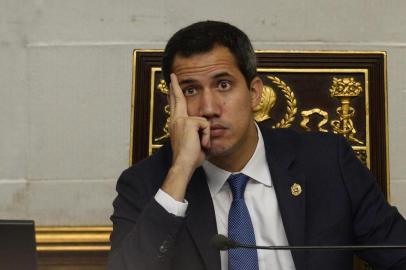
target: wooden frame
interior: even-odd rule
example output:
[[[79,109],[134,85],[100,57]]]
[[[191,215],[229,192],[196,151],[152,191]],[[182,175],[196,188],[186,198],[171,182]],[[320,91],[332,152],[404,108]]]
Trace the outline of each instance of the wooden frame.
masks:
[[[315,74],[315,82],[327,83],[323,78],[324,74],[331,74],[327,77],[336,77],[340,79],[353,77],[360,82],[362,90],[357,100],[360,113],[353,118],[355,127],[357,117],[359,117],[357,134],[362,134],[363,139],[359,140],[354,135],[346,134],[353,148],[375,176],[385,196],[389,199],[390,195],[390,188],[388,158],[387,101],[386,62],[386,52],[366,51],[257,51],[258,67],[259,74],[273,74],[275,79],[273,88],[281,88],[284,83],[287,88],[293,89],[289,85],[301,80],[310,79],[311,75]],[[133,61],[133,79],[130,152],[130,164],[133,164],[149,155],[162,144],[155,143],[159,133],[163,134],[165,116],[165,92],[162,88],[162,77],[159,73],[162,56],[162,50],[134,50]],[[327,113],[330,117],[337,118],[337,111],[343,98],[336,95],[328,100],[329,108],[320,108],[320,104],[326,100],[327,93],[323,93],[324,100],[317,100],[318,107],[312,109],[321,109],[315,112]],[[298,117],[292,121],[290,128],[300,129]],[[293,74],[294,79],[280,80],[281,74]],[[290,95],[299,96],[298,91],[291,91]],[[296,106],[297,111],[302,109],[301,113],[306,112],[303,107]],[[292,99],[291,101],[300,102],[300,98]],[[309,90],[311,86],[306,88],[301,85],[304,90]],[[302,95],[302,100],[309,98]],[[301,77],[294,74],[302,73]],[[285,96],[290,94],[285,91]]]
[[[111,226],[95,226],[91,227],[75,226],[40,226],[35,228],[36,236],[39,269],[73,269],[82,270],[105,269],[108,253],[110,249],[109,238],[112,228]]]

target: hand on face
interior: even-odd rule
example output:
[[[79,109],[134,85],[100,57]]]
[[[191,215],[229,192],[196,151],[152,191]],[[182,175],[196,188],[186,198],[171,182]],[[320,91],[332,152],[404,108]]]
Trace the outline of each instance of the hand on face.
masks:
[[[170,100],[169,99],[171,116],[169,127],[170,138],[173,151],[173,165],[179,165],[186,169],[190,169],[192,173],[195,169],[201,165],[205,158],[205,154],[204,150],[210,148],[210,124],[205,117],[189,116],[187,112],[187,106],[185,97],[179,85],[177,77],[175,74],[171,74],[171,82],[169,94]]]

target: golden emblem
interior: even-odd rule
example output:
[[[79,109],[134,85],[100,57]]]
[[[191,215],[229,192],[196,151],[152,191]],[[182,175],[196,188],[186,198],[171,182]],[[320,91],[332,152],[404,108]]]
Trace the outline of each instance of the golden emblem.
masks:
[[[260,102],[254,109],[254,113],[255,119],[257,122],[261,122],[271,118],[270,113],[275,104],[276,104],[277,98],[276,94],[272,87],[268,86],[269,85],[264,85],[262,93]]]
[[[169,133],[168,128],[169,130],[170,112],[170,107],[171,106],[167,105],[164,107],[164,111],[167,116],[166,122],[164,127],[163,128],[163,135],[159,137],[154,139],[155,142],[157,142],[164,139],[169,137]],[[160,91],[162,93],[166,95],[169,93],[169,90],[165,81],[161,79],[157,87]]]
[[[317,124],[318,130],[318,131],[323,132],[328,132],[328,130],[322,127],[328,122],[328,113],[318,108],[312,108],[314,109],[303,111],[301,111],[301,115],[303,119],[300,123],[300,126],[306,130],[307,131],[311,131],[311,128],[307,126],[308,122],[310,121],[310,117],[314,114],[317,114],[324,118]]]
[[[361,84],[351,77],[352,78],[333,78],[333,83],[330,90],[331,97],[336,97],[341,102],[341,106],[336,109],[336,112],[339,118],[338,120],[334,120],[330,122],[334,133],[341,134],[350,141],[361,144],[363,144],[363,142],[355,138],[356,130],[353,123],[352,119],[353,115],[354,117],[355,109],[349,105],[352,98],[359,96],[362,91],[362,87]]]
[[[297,102],[294,93],[291,89],[286,83],[275,76],[267,76],[268,79],[272,80],[273,83],[277,85],[284,95],[286,99],[287,106],[287,110],[284,116],[277,124],[271,127],[275,128],[286,128],[290,127],[295,118],[295,116],[297,112]]]
[[[293,196],[299,196],[301,194],[302,190],[301,186],[299,185],[301,184],[295,183],[291,186],[291,192]]]
[[[283,118],[279,122],[272,126],[272,128],[286,128],[290,127],[295,118],[297,111],[297,102],[294,93],[291,89],[286,83],[275,76],[267,76],[282,92],[286,100],[287,105],[286,112]],[[261,100],[258,106],[254,108],[254,112],[255,120],[259,122],[266,120],[271,118],[271,111],[276,103],[277,99],[274,89],[270,86],[264,84]]]

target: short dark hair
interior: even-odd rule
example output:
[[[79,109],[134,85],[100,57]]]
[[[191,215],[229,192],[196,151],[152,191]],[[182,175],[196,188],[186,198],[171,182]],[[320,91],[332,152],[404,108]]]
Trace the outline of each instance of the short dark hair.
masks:
[[[170,76],[174,59],[177,54],[183,57],[188,57],[196,54],[208,52],[216,45],[220,45],[228,48],[235,58],[237,64],[246,81],[248,86],[252,80],[257,75],[256,66],[256,56],[251,43],[247,35],[235,26],[224,22],[214,21],[202,21],[190,25],[178,31],[171,37],[166,45],[162,61],[162,68],[164,79],[168,85],[170,82]]]

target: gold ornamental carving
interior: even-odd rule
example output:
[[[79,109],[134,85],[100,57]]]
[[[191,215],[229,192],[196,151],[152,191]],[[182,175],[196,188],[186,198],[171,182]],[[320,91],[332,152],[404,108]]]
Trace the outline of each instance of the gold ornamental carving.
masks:
[[[297,112],[297,102],[294,93],[291,89],[286,83],[275,76],[267,76],[282,92],[286,100],[287,105],[286,112],[283,117],[279,122],[272,126],[272,128],[287,128],[291,126]],[[275,92],[273,88],[265,84],[261,98],[260,104],[254,109],[255,120],[259,122],[266,120],[270,118],[270,113],[275,104],[277,100]]]
[[[325,111],[318,108],[313,108],[313,109],[300,112],[303,119],[300,123],[300,126],[306,130],[307,131],[311,131],[311,128],[307,126],[308,122],[310,121],[310,117],[314,114],[317,114],[324,118],[317,124],[318,130],[318,131],[323,132],[328,132],[328,130],[322,127],[328,122],[328,112]]]
[[[295,116],[297,112],[297,102],[294,93],[289,86],[286,85],[286,83],[275,76],[267,76],[270,80],[280,88],[283,93],[286,100],[287,106],[287,110],[284,116],[277,124],[272,127],[275,128],[286,128],[290,127],[295,118]]]
[[[155,142],[157,142],[169,137],[169,130],[170,112],[170,107],[169,105],[165,105],[164,110],[165,114],[167,115],[166,122],[163,128],[163,135],[162,135],[159,137],[154,139]],[[157,87],[160,92],[166,95],[168,95],[169,91],[169,89],[165,81],[161,79]]]
[[[338,120],[334,120],[330,123],[334,133],[341,134],[345,137],[350,141],[360,144],[364,143],[356,138],[355,139],[356,130],[353,123],[352,118],[355,113],[355,109],[350,106],[351,99],[360,95],[363,90],[361,84],[351,77],[347,78],[333,78],[333,83],[329,91],[330,91],[331,96],[336,98],[341,102],[341,106],[336,109],[336,113],[339,118]]]
[[[271,115],[271,111],[275,104],[276,104],[277,98],[276,94],[273,88],[267,85],[264,85],[260,102],[254,109],[254,115],[255,119],[257,122],[261,122],[271,118],[270,115]]]

